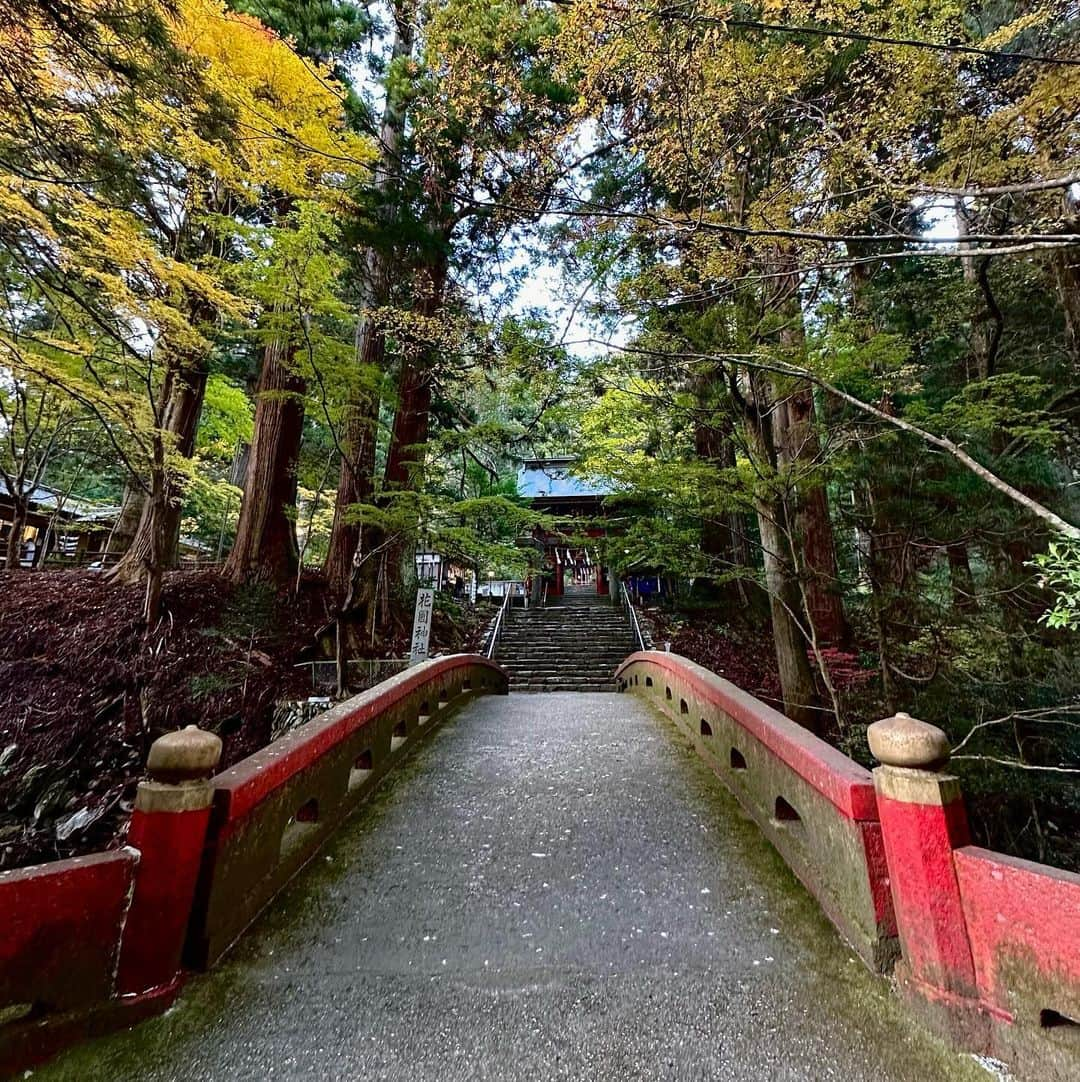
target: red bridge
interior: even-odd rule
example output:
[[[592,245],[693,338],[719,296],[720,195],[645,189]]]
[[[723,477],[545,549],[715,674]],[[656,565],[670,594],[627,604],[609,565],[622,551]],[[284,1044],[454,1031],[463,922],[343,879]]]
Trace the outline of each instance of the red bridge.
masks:
[[[224,773],[215,774],[220,745],[213,735],[185,729],[155,743],[124,849],[0,874],[0,1056],[7,1071],[21,1070],[66,1051],[34,1076],[71,1079],[408,1078],[740,1078],[983,1079],[991,1056],[1022,1079],[1080,1078],[1080,877],[972,847],[943,733],[901,715],[870,728],[870,746],[881,765],[873,774],[730,683],[675,655],[649,651],[630,655],[615,675],[621,694],[506,695],[507,675],[485,658],[461,655],[426,662],[327,712]]]

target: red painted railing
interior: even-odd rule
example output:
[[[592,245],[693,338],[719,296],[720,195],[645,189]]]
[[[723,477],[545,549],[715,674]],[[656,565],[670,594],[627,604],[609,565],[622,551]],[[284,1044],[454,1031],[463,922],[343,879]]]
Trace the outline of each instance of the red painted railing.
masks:
[[[617,674],[621,689],[645,695],[682,728],[868,964],[886,970],[900,947],[899,984],[930,1021],[969,1048],[1006,1058],[1024,1078],[1063,1082],[1080,1077],[1080,876],[970,846],[959,782],[942,770],[949,748],[941,732],[902,715],[871,727],[871,744],[883,764],[872,774],[776,711],[714,674],[676,655],[648,650],[629,657]],[[174,733],[174,755],[158,755],[156,779],[141,784],[126,849],[0,874],[0,1072],[16,1070],[45,1058],[68,1043],[161,1010],[174,998],[183,978],[181,952],[189,965],[206,965],[219,958],[344,817],[434,724],[475,693],[507,691],[505,673],[485,658],[463,655],[426,662],[337,707],[220,775],[207,778],[207,733]]]
[[[755,820],[846,939],[870,967],[881,972],[890,968],[898,948],[872,774],[791,720],[724,679],[681,656],[663,651],[644,651],[631,655],[616,673],[621,689],[641,693],[668,714],[685,732],[700,753]]]
[[[617,673],[621,689],[643,694],[675,721],[758,823],[841,932],[870,964],[883,969],[899,948],[898,985],[929,1022],[964,1048],[1007,1060],[1018,1077],[1046,1082],[1071,1082],[1080,1077],[1080,876],[971,846],[959,780],[943,772],[949,750],[945,733],[901,715],[871,727],[871,745],[883,764],[872,774],[770,707],[687,659],[651,650],[630,656]]]
[[[425,733],[475,693],[506,693],[506,675],[496,664],[475,655],[458,655],[425,662],[343,703],[212,779],[220,749],[218,738],[190,727],[156,741],[150,757],[151,780],[140,785],[125,849],[0,873],[0,1077],[33,1065],[71,1043],[163,1011],[174,999],[185,977],[182,959],[205,964],[220,956],[282,886],[314,854],[330,832]]]
[[[871,745],[882,764],[874,773],[903,958],[898,970],[900,986],[930,1022],[968,1048],[1005,1059],[1025,1078],[1059,1082],[1080,1078],[1080,876],[972,846],[958,779],[944,771],[949,745],[942,731],[903,715],[870,726]]]
[[[334,828],[420,738],[471,693],[507,693],[507,676],[497,664],[475,655],[454,655],[418,665],[337,706],[214,778],[213,813],[185,955],[188,964],[200,968],[216,962],[277,892],[311,858]]]

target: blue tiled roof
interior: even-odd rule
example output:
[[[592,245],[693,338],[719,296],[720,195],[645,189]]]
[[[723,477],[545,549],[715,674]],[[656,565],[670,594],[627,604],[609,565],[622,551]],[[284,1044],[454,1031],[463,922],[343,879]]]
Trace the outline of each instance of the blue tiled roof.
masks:
[[[571,475],[570,471],[576,461],[571,456],[554,458],[526,460],[518,474],[517,484],[519,494],[526,498],[594,498],[609,495],[613,490],[609,485],[595,479],[587,479]]]

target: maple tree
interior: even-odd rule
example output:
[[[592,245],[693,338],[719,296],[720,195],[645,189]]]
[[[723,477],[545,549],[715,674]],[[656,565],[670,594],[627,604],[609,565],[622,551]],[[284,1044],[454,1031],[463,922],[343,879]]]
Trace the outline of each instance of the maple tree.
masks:
[[[125,98],[123,121],[114,134],[124,168],[109,170],[85,185],[73,185],[65,169],[60,176],[29,172],[8,186],[19,201],[8,208],[21,230],[8,246],[21,271],[68,331],[74,328],[65,311],[75,305],[90,322],[97,340],[20,335],[8,345],[20,366],[69,391],[121,432],[141,518],[115,576],[148,581],[147,616],[156,612],[161,572],[174,561],[184,480],[189,474],[216,326],[258,318],[258,298],[245,294],[235,264],[259,259],[260,236],[292,200],[321,199],[332,208],[346,180],[362,175],[371,156],[370,144],[344,127],[344,94],[315,62],[301,60],[285,43],[255,20],[209,0],[190,0],[174,10],[163,8],[156,15],[168,39],[168,61],[186,80],[166,84],[137,75],[118,84],[119,65],[104,65],[92,89],[97,99]],[[57,127],[70,123],[68,95],[48,91],[44,74],[38,96],[44,107],[52,103]],[[89,144],[100,119],[80,109],[76,117]],[[86,362],[87,354],[104,348],[113,355],[103,364]],[[66,80],[66,69],[50,68],[48,78]],[[34,55],[46,58],[49,50],[38,41]]]
[[[946,725],[1021,710],[1009,752],[1035,766],[1069,750],[1028,715],[1075,695],[1068,635],[1079,607],[1075,486],[1080,354],[1080,61],[1075,4],[904,0],[886,5],[834,0],[570,0],[556,1],[34,0],[0,8],[0,471],[18,517],[34,481],[78,482],[123,507],[111,540],[117,582],[144,584],[147,630],[157,627],[163,577],[184,547],[215,563],[237,591],[318,592],[344,692],[349,655],[389,650],[411,611],[418,548],[493,574],[528,573],[518,535],[538,522],[514,493],[515,464],[528,454],[578,452],[582,472],[611,482],[606,560],[617,572],[649,567],[699,602],[772,635],[782,703],[795,720],[858,748],[857,719],[905,707]],[[1003,726],[987,725],[979,738],[1007,744]]]

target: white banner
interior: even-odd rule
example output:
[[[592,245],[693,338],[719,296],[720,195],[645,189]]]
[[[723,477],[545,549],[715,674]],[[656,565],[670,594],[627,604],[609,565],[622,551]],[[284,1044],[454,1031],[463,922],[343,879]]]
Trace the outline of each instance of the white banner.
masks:
[[[410,655],[410,663],[415,664],[428,658],[431,626],[434,600],[434,589],[428,588],[422,588],[417,591]]]

